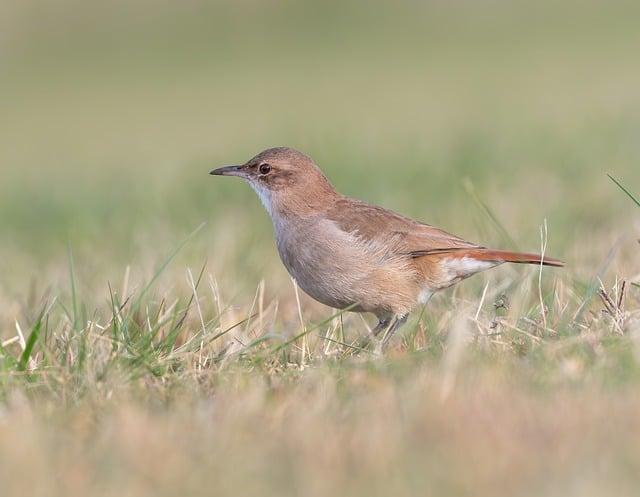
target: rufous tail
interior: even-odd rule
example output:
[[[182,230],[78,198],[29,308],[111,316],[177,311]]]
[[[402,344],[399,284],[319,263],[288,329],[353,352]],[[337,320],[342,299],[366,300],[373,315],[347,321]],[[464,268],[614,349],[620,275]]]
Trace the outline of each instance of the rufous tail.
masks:
[[[564,262],[550,257],[529,253],[522,253],[503,250],[481,249],[463,249],[450,254],[450,256],[457,258],[469,258],[481,261],[490,261],[498,263],[504,262],[526,264],[533,264],[560,267],[564,267]]]

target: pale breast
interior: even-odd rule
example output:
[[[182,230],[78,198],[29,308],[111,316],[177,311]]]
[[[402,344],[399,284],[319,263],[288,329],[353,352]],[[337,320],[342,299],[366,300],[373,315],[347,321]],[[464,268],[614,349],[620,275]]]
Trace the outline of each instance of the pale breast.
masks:
[[[404,257],[391,253],[388,248],[364,241],[355,234],[343,231],[332,221],[319,217],[300,220],[280,220],[274,223],[279,254],[288,271],[307,294],[324,304],[339,309],[354,306],[354,310],[373,312],[379,315],[391,313],[402,314],[409,312],[416,302],[420,291],[416,276],[410,264]]]

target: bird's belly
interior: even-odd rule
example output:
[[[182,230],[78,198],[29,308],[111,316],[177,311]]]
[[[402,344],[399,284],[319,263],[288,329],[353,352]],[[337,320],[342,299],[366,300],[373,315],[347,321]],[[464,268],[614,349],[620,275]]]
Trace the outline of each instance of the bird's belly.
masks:
[[[360,243],[347,233],[322,226],[312,226],[311,229],[290,230],[285,234],[277,234],[279,254],[285,266],[302,290],[317,301],[334,308],[343,309],[349,307],[353,310],[361,312],[388,313],[406,313],[414,306],[420,289],[416,285],[414,276],[406,266],[393,259],[387,260]]]
[[[351,288],[345,291],[345,287],[339,288],[332,285],[328,278],[322,279],[309,274],[308,272],[298,270],[292,267],[288,269],[300,288],[307,294],[314,299],[323,304],[338,309],[343,309],[350,308],[353,310],[361,310],[361,306],[358,305],[358,298],[356,292]]]
[[[341,309],[356,305],[358,301],[358,275],[346,268],[355,261],[351,257],[345,258],[344,256],[337,259],[333,257],[330,249],[322,243],[307,241],[301,244],[297,244],[294,250],[287,246],[279,247],[279,252],[284,265],[297,284],[303,291],[316,300],[331,307]]]

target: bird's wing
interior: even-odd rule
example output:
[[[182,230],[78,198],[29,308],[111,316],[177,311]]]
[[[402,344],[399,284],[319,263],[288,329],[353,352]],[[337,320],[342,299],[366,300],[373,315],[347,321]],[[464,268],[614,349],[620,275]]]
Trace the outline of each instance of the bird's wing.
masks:
[[[420,257],[428,255],[451,252],[464,249],[483,248],[478,245],[466,241],[461,238],[429,225],[418,222],[377,206],[370,205],[364,202],[346,198],[341,198],[330,207],[326,214],[328,218],[337,224],[340,228],[346,232],[352,233],[367,242],[376,244],[380,243],[392,247],[393,252],[412,257]]]

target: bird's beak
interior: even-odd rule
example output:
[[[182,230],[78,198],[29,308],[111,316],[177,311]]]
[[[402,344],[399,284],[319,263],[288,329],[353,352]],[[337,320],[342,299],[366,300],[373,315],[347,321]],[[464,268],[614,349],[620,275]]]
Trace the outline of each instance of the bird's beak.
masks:
[[[231,176],[237,176],[244,177],[245,175],[243,167],[235,165],[229,165],[231,166],[226,166],[215,169],[210,171],[210,175]]]

